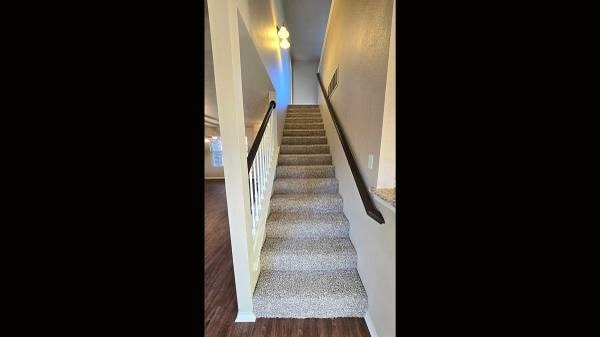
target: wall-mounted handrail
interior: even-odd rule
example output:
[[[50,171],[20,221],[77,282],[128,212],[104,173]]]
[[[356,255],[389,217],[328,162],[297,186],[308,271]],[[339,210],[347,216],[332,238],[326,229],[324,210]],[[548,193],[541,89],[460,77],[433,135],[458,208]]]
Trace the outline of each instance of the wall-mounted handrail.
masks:
[[[368,190],[361,176],[355,159],[350,149],[349,145],[333,107],[326,92],[323,82],[319,73],[316,74],[322,92],[329,111],[346,157],[356,185],[358,189],[362,202],[368,215],[380,224],[384,223],[384,219],[381,213],[378,211],[370,197]]]
[[[247,161],[248,171],[250,172],[252,165],[260,144],[262,140],[263,135],[267,127],[268,122],[272,112],[276,105],[275,101],[270,101],[269,106],[259,130],[256,137],[253,142],[252,146],[247,156]]]

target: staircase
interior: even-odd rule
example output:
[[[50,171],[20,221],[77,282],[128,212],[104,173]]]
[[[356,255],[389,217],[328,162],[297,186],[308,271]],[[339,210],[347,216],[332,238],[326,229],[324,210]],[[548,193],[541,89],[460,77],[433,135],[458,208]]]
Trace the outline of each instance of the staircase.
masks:
[[[253,298],[255,317],[310,318],[363,317],[367,306],[367,297],[356,268],[357,259],[356,252],[349,238],[349,223],[343,212],[342,198],[338,193],[338,186],[319,108],[315,105],[290,105],[286,117],[270,205],[270,211],[266,225],[266,239],[261,252],[261,270]]]

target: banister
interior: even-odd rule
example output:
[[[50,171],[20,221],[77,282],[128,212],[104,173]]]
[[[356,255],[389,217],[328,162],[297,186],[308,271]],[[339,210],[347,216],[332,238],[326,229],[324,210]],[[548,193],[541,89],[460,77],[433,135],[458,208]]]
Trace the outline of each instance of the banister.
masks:
[[[349,144],[346,138],[333,107],[330,101],[319,73],[316,74],[322,92],[329,111],[346,157],[356,185],[358,189],[362,202],[368,215],[380,224],[384,224],[384,219],[381,213],[378,211],[370,197],[368,190],[361,176],[355,159],[350,149]]]
[[[269,104],[269,107],[266,113],[258,132],[256,138],[255,138],[247,156],[247,160],[248,172],[250,172],[253,162],[257,152],[270,117],[273,110],[276,106],[276,102],[272,100]]]

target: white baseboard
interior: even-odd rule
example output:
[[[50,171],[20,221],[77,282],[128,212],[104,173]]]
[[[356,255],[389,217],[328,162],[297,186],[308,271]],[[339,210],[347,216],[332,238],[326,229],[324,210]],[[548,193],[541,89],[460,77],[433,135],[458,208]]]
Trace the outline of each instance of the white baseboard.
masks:
[[[238,314],[235,320],[235,322],[255,322],[256,320],[256,316],[252,313],[254,312],[238,312]]]
[[[222,180],[225,178],[223,177],[204,177],[205,180]]]
[[[375,329],[374,324],[372,320],[368,311],[366,311],[364,318],[370,334],[371,336],[372,337],[378,337],[378,336]]]

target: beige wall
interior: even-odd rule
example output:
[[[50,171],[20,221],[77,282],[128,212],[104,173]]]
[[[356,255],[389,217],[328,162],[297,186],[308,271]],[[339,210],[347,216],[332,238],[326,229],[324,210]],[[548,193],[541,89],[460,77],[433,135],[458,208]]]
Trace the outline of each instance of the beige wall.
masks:
[[[337,113],[363,177],[368,186],[376,186],[380,151],[389,46],[393,0],[351,0],[341,1],[334,1],[326,37],[320,72],[326,89],[336,68],[339,67],[338,76],[338,86],[330,98]],[[374,158],[373,168],[368,170],[368,160],[371,153]]]
[[[240,56],[242,76],[242,81],[245,124],[247,125],[261,123],[269,104],[268,98],[269,92],[274,90],[268,74],[261,60],[258,52],[251,38],[247,27],[240,17],[238,17],[240,48]]]
[[[344,212],[350,223],[350,237],[357,253],[357,268],[368,297],[368,313],[378,337],[395,337],[395,283],[396,267],[395,263],[396,235],[396,227],[395,212],[375,200],[375,206],[383,215],[385,223],[379,224],[367,215],[334,126],[322,94],[319,92],[319,100],[328,142],[330,148],[335,169],[335,175],[339,182],[339,192],[343,199],[343,206]]]
[[[318,61],[293,61],[292,67],[293,71],[293,104],[317,104],[318,94],[318,84],[316,76],[318,65]]]
[[[369,1],[353,0],[334,0],[329,23],[320,70],[326,89],[337,65],[339,66],[338,85],[331,99],[367,186],[377,186],[378,168],[381,145],[384,114],[389,46],[392,18],[393,0],[373,0]],[[358,271],[368,296],[368,315],[366,319],[370,329],[374,329],[378,337],[396,337],[395,302],[395,274],[396,225],[395,210],[374,199],[375,205],[385,219],[385,224],[379,224],[367,215],[322,94],[319,89],[319,102],[331,151],[336,177],[339,181],[339,192],[343,199],[344,213],[350,222],[350,237],[356,249],[358,258]],[[368,169],[368,154],[374,155],[373,169]]]

